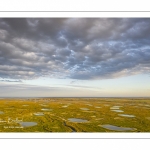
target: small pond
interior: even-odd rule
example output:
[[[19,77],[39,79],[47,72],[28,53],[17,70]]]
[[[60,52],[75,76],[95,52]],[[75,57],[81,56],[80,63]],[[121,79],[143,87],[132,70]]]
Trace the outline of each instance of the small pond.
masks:
[[[43,112],[36,112],[38,113],[34,113],[34,115],[39,116],[43,116],[44,115]]]
[[[35,122],[20,122],[19,124],[24,127],[36,126],[38,124]]]
[[[102,125],[100,126],[106,129],[117,131],[132,131],[136,129],[134,128],[130,128],[124,127],[120,127],[112,125],[106,124],[107,125]]]
[[[119,112],[125,112],[121,110],[117,110],[114,109],[110,111]]]
[[[114,107],[110,107],[110,109],[121,109],[119,108],[123,106],[112,106]]]
[[[63,105],[65,106],[61,106],[64,108],[68,107],[68,105]]]
[[[69,118],[68,120],[71,122],[79,122],[77,123],[87,122],[88,120],[76,118]]]
[[[131,117],[132,118],[136,116],[132,115],[124,114],[119,114],[119,116],[127,117]]]
[[[44,111],[52,111],[52,109],[44,108],[40,110]]]
[[[90,110],[87,108],[79,108],[82,110]]]

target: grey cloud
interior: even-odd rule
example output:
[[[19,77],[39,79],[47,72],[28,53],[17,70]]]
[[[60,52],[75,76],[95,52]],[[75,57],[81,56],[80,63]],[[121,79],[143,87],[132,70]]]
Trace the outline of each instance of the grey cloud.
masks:
[[[78,88],[79,87],[80,88],[93,89],[99,90],[103,88],[96,87],[86,86],[82,85],[78,85],[70,84],[71,85],[67,85],[65,86],[72,87],[77,87]]]
[[[0,80],[0,82],[23,82],[20,80],[7,80],[4,79]]]
[[[150,18],[26,18],[0,18],[0,77],[19,80],[22,79],[32,79],[42,77],[70,78],[75,79],[99,79],[114,78],[142,73],[150,73],[150,47],[149,43],[150,39]]]
[[[12,96],[17,97],[15,96],[20,97],[18,96],[23,97],[28,97],[26,96],[30,97],[30,96],[32,97],[36,95],[37,97],[40,96],[38,97],[44,96],[42,97],[49,96],[54,96],[58,95],[58,91],[62,96],[64,96],[64,92],[67,90],[68,92],[71,91],[70,88],[59,87],[49,86],[42,86],[32,85],[20,84],[19,82],[13,83],[13,84],[9,82],[10,83],[1,82],[0,87],[0,93],[1,97],[8,97]]]
[[[59,90],[59,87],[55,87],[45,86],[29,85],[23,84],[15,84],[15,86],[11,84],[7,83],[9,84],[1,84],[0,87],[1,90],[5,88],[6,89],[12,89],[13,90],[18,89],[23,90],[21,89],[25,90],[29,90],[27,91],[32,90],[38,91],[36,90],[43,90],[41,91],[46,90]]]
[[[77,81],[71,81],[70,84],[73,84]]]

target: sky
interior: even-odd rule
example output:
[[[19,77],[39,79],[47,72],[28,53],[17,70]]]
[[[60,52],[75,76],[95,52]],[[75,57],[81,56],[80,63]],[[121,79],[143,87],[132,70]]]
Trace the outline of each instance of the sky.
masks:
[[[150,97],[150,18],[0,18],[0,97]]]

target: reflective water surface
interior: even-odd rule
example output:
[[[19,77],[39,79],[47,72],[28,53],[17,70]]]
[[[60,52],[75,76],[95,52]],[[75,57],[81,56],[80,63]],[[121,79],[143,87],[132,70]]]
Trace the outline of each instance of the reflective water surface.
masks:
[[[65,106],[61,106],[64,108],[68,107],[68,105],[63,105]]]
[[[112,110],[110,111],[119,112],[123,112],[125,111],[119,110]]]
[[[90,110],[87,108],[79,108],[82,110]]]
[[[40,110],[44,111],[52,111],[52,109],[44,108]]]
[[[113,106],[109,109],[121,109],[119,108],[123,106]]]
[[[20,122],[19,124],[24,127],[28,127],[37,125],[37,123],[35,122]]]
[[[78,122],[79,123],[86,122],[88,121],[84,119],[74,118],[69,118],[68,120],[71,122]]]
[[[136,116],[132,115],[124,114],[117,114],[120,116],[127,117],[131,117],[131,118]]]
[[[39,116],[43,116],[44,115],[43,112],[36,112],[38,113],[34,113],[34,115]]]
[[[124,127],[120,127],[108,124],[104,125],[102,125],[100,126],[106,129],[117,131],[131,131],[136,129],[134,128],[130,128]]]

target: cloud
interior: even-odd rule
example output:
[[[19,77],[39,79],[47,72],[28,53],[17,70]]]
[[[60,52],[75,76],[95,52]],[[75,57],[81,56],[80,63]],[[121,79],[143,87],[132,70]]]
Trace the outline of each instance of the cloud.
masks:
[[[71,81],[70,84],[72,84],[76,83],[76,81]]]
[[[43,77],[56,78],[67,78],[84,80],[91,79],[102,79],[115,78],[137,74],[146,73],[150,73],[150,48],[149,44],[150,38],[150,18],[0,18],[0,77],[6,79],[25,80]]]
[[[9,80],[4,79],[0,80],[0,82],[23,82],[20,80]]]
[[[46,91],[59,91],[60,89],[62,90],[61,88],[57,87],[44,86],[30,85],[22,84],[18,82],[19,83],[10,84],[12,83],[4,83],[6,82],[0,84],[0,89],[1,93],[5,92],[4,95],[6,92],[6,88],[9,96],[10,92],[12,93],[15,92],[26,92],[35,91],[33,92],[38,91],[43,91],[41,92]]]
[[[102,90],[102,88],[89,86],[81,85],[77,85],[69,84],[71,85],[67,85],[65,86],[71,87],[75,88],[73,87],[77,88],[75,87],[79,88],[92,89],[96,90],[94,89],[98,90]]]

